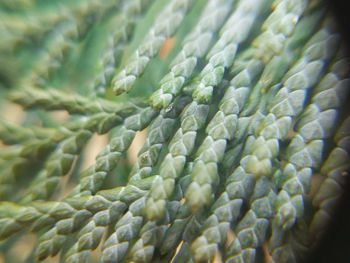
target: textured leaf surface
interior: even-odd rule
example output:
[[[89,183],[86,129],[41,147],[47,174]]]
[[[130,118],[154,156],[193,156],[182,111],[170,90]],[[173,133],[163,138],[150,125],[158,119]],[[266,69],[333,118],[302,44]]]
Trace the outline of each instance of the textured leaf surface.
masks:
[[[79,0],[75,1],[5,0],[0,3],[0,60],[5,62],[0,68],[0,262],[33,262],[54,260],[64,262],[264,262],[304,262],[323,235],[332,219],[345,188],[349,168],[350,122],[346,106],[349,93],[349,61],[335,21],[322,1],[292,0],[116,0]]]

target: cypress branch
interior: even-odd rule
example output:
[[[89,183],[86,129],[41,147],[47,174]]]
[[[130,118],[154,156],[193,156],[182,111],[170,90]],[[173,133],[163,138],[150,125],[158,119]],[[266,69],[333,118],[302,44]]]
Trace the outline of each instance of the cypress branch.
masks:
[[[8,62],[5,67],[0,66],[0,105],[0,247],[5,261],[40,261],[57,254],[64,262],[88,262],[96,260],[94,250],[100,249],[100,262],[211,262],[216,259],[226,262],[261,262],[265,253],[274,263],[303,261],[326,230],[338,201],[344,190],[349,167],[348,112],[344,110],[348,93],[348,58],[335,22],[322,1],[278,0],[274,1],[174,0],[167,2],[156,0],[110,1],[82,0],[61,3],[26,0],[0,3],[0,58]],[[33,232],[38,238],[37,245],[26,258],[18,258],[16,242],[26,232]],[[95,134],[107,134],[108,141],[87,170],[82,171],[86,156],[99,147]],[[64,111],[68,119],[62,121],[58,111]],[[18,112],[14,104],[21,106],[23,111]],[[128,154],[137,155],[136,163]],[[135,147],[140,149],[138,153],[130,153]]]

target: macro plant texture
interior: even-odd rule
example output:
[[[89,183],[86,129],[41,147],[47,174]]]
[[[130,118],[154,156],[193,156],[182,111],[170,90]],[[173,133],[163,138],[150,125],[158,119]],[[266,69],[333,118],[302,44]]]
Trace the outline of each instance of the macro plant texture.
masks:
[[[267,262],[304,262],[327,228],[343,191],[349,168],[350,116],[346,109],[349,86],[347,53],[335,20],[325,2],[315,0],[104,0],[0,0],[0,262],[233,262],[238,263]]]

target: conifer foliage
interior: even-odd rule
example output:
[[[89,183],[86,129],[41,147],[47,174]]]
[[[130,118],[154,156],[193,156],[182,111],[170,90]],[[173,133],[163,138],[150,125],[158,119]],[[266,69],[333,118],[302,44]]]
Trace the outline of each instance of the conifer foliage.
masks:
[[[349,89],[348,58],[336,22],[323,1],[315,0],[79,0],[73,1],[3,0],[0,4],[0,234],[0,261],[18,262],[14,254],[18,243],[30,234],[33,245],[22,262],[46,261],[55,256],[62,262],[245,262],[298,262],[305,260],[326,229],[344,189],[349,167],[350,114],[345,110]],[[106,139],[106,143],[88,168],[84,165],[97,141],[98,137]],[[145,135],[135,161],[131,157],[131,149]]]

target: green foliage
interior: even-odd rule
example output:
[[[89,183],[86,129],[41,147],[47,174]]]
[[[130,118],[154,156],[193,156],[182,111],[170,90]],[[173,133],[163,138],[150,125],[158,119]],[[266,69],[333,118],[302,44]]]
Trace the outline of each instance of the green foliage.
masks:
[[[350,118],[344,107],[348,94],[348,59],[335,23],[325,4],[316,0],[115,0],[44,1],[40,0],[5,0],[0,3],[0,59],[0,90],[0,258],[8,262],[37,262],[58,255],[61,262],[211,262],[215,259],[227,262],[298,262],[305,259],[324,232],[343,190],[349,167]],[[82,167],[91,150],[90,144],[96,144],[96,135],[107,134],[108,142],[88,168]],[[15,257],[17,245],[30,231],[36,245],[21,259]],[[140,131],[147,131],[136,161],[132,161],[130,149],[140,136]],[[67,118],[62,122],[53,112],[66,112]],[[15,118],[16,108],[20,104],[22,118]]]

